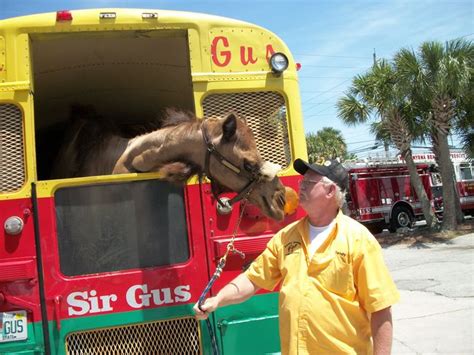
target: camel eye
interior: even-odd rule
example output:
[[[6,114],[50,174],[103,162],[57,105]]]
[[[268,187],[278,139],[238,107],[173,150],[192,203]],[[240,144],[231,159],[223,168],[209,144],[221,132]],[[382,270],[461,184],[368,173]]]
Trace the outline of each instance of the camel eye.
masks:
[[[252,163],[245,159],[244,162],[244,169],[249,172],[251,173],[255,173],[259,171],[259,169],[258,165]]]

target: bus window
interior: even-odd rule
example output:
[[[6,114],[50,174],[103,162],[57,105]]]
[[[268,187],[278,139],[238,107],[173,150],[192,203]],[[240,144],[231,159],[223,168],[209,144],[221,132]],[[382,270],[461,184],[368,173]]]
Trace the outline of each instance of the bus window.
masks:
[[[79,33],[57,34],[31,34],[32,62],[34,76],[35,98],[34,102],[36,139],[37,171],[39,181],[55,178],[52,174],[65,134],[74,123],[81,120],[96,122],[128,138],[135,136],[136,130],[159,125],[159,118],[163,110],[168,107],[173,107],[194,112],[193,91],[189,58],[188,37],[186,30],[177,30],[137,31],[83,31]]]
[[[430,174],[431,178],[431,182],[432,186],[435,186],[442,185],[441,174],[437,172],[431,172]]]
[[[460,172],[461,180],[468,180],[473,179],[472,171],[471,168],[471,164],[467,163],[465,164],[461,164],[460,167]]]
[[[102,185],[71,187],[59,189],[55,194],[60,265],[61,273],[71,276],[182,263],[189,258],[189,250],[185,216],[183,189],[170,184],[154,180]]]

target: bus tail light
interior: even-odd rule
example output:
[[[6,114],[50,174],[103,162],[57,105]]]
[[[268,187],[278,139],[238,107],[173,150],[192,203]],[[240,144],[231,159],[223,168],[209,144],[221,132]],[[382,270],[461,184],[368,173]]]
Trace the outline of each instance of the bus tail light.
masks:
[[[20,234],[24,228],[24,224],[23,220],[19,217],[15,216],[8,217],[4,224],[4,229],[6,234],[14,236]]]
[[[68,10],[60,10],[62,11],[57,11],[56,16],[56,21],[59,22],[68,21],[72,21],[73,18],[71,12]]]

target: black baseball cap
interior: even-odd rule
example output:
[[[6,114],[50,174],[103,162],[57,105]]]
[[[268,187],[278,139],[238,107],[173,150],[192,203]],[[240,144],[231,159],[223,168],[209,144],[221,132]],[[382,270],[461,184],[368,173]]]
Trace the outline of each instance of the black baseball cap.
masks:
[[[339,161],[335,160],[329,160],[325,161],[321,164],[311,164],[300,159],[295,159],[293,166],[294,168],[299,174],[304,175],[307,171],[309,169],[316,173],[320,175],[325,176],[338,185],[341,189],[343,191],[347,190],[348,184],[348,172]]]

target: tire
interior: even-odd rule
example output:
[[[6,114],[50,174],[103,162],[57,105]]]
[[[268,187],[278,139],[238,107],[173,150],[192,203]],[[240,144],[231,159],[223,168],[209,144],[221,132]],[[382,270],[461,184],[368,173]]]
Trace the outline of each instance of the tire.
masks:
[[[373,234],[378,234],[382,232],[384,228],[384,223],[380,223],[374,223],[366,224],[367,229]]]
[[[403,205],[399,205],[394,208],[392,212],[392,216],[391,218],[389,231],[393,233],[399,228],[411,228],[413,224],[414,220],[413,214],[409,208]]]

